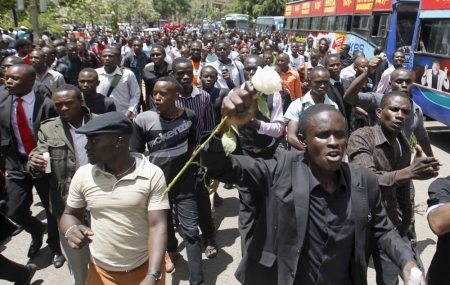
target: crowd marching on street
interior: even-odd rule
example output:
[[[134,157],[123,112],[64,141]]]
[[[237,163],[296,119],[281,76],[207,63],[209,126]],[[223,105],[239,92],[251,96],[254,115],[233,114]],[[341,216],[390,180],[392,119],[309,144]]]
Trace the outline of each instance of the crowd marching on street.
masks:
[[[31,236],[28,258],[38,255],[45,239],[53,254],[52,265],[60,269],[66,261],[72,278],[61,283],[79,285],[134,285],[165,284],[166,276],[175,270],[179,256],[178,230],[186,249],[190,285],[205,284],[201,256],[211,259],[220,255],[220,244],[216,243],[215,211],[220,211],[222,200],[218,191],[219,183],[239,194],[239,232],[242,258],[235,274],[238,283],[249,285],[367,284],[368,259],[373,259],[377,284],[395,285],[404,280],[405,284],[450,285],[450,272],[446,267],[450,245],[450,177],[436,179],[443,162],[434,156],[421,108],[412,100],[413,74],[404,66],[405,54],[400,49],[392,55],[393,66],[389,67],[383,47],[376,47],[374,55],[367,55],[344,44],[336,54],[327,38],[298,40],[279,32],[254,34],[234,30],[215,32],[189,31],[183,27],[152,32],[137,29],[115,34],[108,29],[90,31],[89,38],[79,39],[72,32],[60,40],[46,30],[36,46],[26,26],[17,31],[3,29],[0,35],[1,60],[0,97],[1,172],[0,181],[0,244],[23,231]],[[418,252],[414,210],[415,180],[431,180],[426,218],[432,231],[439,237],[437,251],[429,268],[424,267]],[[0,253],[0,279],[24,285],[31,284],[38,265],[20,264]],[[267,110],[261,110],[257,86],[250,81],[256,73],[269,69],[282,84],[275,91],[261,95],[267,103]],[[45,209],[46,221],[42,222],[31,214],[34,187]],[[235,150],[228,156],[221,141],[230,131],[238,134]],[[179,174],[185,164],[217,127],[216,132],[185,171]],[[418,142],[415,151],[409,144],[414,139]],[[275,79],[263,75],[263,80],[270,82]],[[168,194],[165,189],[176,179]]]

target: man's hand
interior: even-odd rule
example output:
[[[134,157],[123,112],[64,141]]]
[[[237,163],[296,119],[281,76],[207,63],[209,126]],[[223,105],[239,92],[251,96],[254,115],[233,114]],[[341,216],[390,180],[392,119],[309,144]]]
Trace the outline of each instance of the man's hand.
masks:
[[[67,236],[69,246],[73,249],[79,250],[85,247],[87,244],[92,243],[92,239],[88,237],[95,235],[94,234],[93,231],[89,228],[83,225],[79,225],[69,230],[68,237]]]
[[[41,155],[33,155],[30,160],[30,166],[33,170],[41,172],[44,172],[46,168],[47,164],[47,160]]]
[[[157,284],[157,282],[154,276],[152,275],[147,275],[144,279],[140,284],[141,285],[153,285]]]
[[[236,88],[227,96],[223,99],[221,112],[223,117],[229,115],[227,120],[219,131],[219,136],[229,130],[232,123],[236,124],[239,128],[248,123],[254,116],[257,110],[256,96],[256,92],[251,82],[246,81],[244,89],[240,89]],[[252,112],[241,118],[238,114],[242,112],[251,105],[252,109]]]
[[[255,118],[252,118],[246,126],[249,128],[255,129],[259,130],[261,123],[261,121],[260,121],[254,117]]]
[[[230,73],[228,69],[225,66],[221,68],[222,75],[226,82],[229,83],[231,81],[230,77]]]
[[[425,77],[427,74],[428,69],[428,65],[425,65],[424,74]]]
[[[417,264],[416,263],[412,261],[408,261],[403,268],[402,271],[403,280],[405,285],[410,285],[410,281],[409,283],[411,273],[411,269],[415,267],[416,268],[418,269],[419,268]],[[424,277],[422,273],[420,285],[421,284],[426,285],[426,282]]]
[[[371,58],[369,62],[369,66],[368,71],[369,75],[374,73],[377,69],[381,65],[384,60],[379,56],[375,56]]]
[[[125,113],[125,116],[129,118],[131,117],[133,113],[129,110]]]
[[[416,156],[409,167],[408,167],[413,179],[418,180],[426,180],[438,176],[439,172],[439,166],[444,165],[437,158],[431,157],[419,157],[419,151]]]

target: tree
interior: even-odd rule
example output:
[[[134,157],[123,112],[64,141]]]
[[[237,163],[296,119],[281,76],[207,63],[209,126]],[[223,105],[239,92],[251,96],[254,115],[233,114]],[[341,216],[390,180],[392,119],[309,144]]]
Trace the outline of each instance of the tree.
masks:
[[[279,15],[283,15],[284,11],[285,4],[290,1],[284,0],[235,0],[229,5],[227,5],[223,11],[223,14],[234,13],[238,13],[247,14],[255,18],[259,16]]]
[[[206,16],[209,26],[211,26],[213,25],[215,21],[217,21],[219,14],[219,10],[218,8],[213,6],[214,7],[209,7],[207,10],[207,18]]]
[[[154,7],[155,11],[159,13],[161,19],[167,19],[167,17],[171,14],[187,15],[190,11],[191,5],[189,1],[187,0],[154,0]]]
[[[190,12],[186,14],[185,19],[186,23],[199,24],[201,23],[203,18],[204,18],[205,14],[204,8],[202,8],[202,4],[199,2],[194,2],[191,6]]]

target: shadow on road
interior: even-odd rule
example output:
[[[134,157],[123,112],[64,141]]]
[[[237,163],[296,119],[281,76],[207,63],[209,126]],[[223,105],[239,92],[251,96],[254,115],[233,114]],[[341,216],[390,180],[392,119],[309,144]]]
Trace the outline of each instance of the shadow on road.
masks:
[[[419,252],[419,254],[423,254],[422,253],[428,245],[435,245],[436,243],[433,239],[429,238],[425,239],[427,240],[422,240],[417,242],[417,248]]]
[[[446,152],[446,153],[450,153],[450,144],[448,143],[450,140],[450,128],[441,126],[430,126],[432,127],[427,127],[427,129],[430,140],[434,146]]]

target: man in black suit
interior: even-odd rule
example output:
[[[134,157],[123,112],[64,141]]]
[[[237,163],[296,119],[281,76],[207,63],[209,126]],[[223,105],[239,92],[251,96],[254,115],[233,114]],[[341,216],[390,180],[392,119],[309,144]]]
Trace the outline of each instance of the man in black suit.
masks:
[[[332,106],[321,104],[312,106],[305,110],[299,121],[299,139],[306,151],[298,152],[278,151],[272,159],[264,160],[238,155],[226,156],[219,138],[228,130],[233,122],[239,127],[248,123],[257,109],[256,93],[248,83],[245,90],[236,90],[225,97],[222,106],[222,116],[230,115],[226,122],[201,154],[201,163],[208,168],[208,173],[213,179],[246,186],[264,199],[262,210],[252,239],[236,272],[237,279],[243,284],[287,285],[292,284],[367,284],[367,266],[369,255],[369,241],[372,236],[402,271],[404,280],[408,280],[412,268],[417,267],[412,251],[408,249],[388,218],[381,202],[378,183],[375,174],[369,170],[356,165],[342,162],[347,142],[347,127],[343,116]],[[254,112],[241,118],[237,115],[251,105]]]
[[[57,116],[51,99],[36,94],[33,90],[36,74],[32,67],[19,63],[8,68],[5,75],[5,82],[6,90],[0,92],[0,129],[2,136],[1,143],[3,154],[2,166],[7,172],[7,184],[2,199],[6,201],[7,210],[6,215],[14,222],[22,226],[33,237],[28,253],[30,258],[38,252],[43,242],[43,237],[46,231],[46,225],[31,215],[30,208],[33,201],[32,189],[34,185],[46,210],[49,232],[47,242],[54,253],[54,265],[59,268],[64,262],[64,258],[61,253],[56,218],[48,212],[49,194],[49,179],[48,175],[42,178],[33,180],[26,167],[28,155],[36,145],[37,134],[41,122],[48,118]]]

